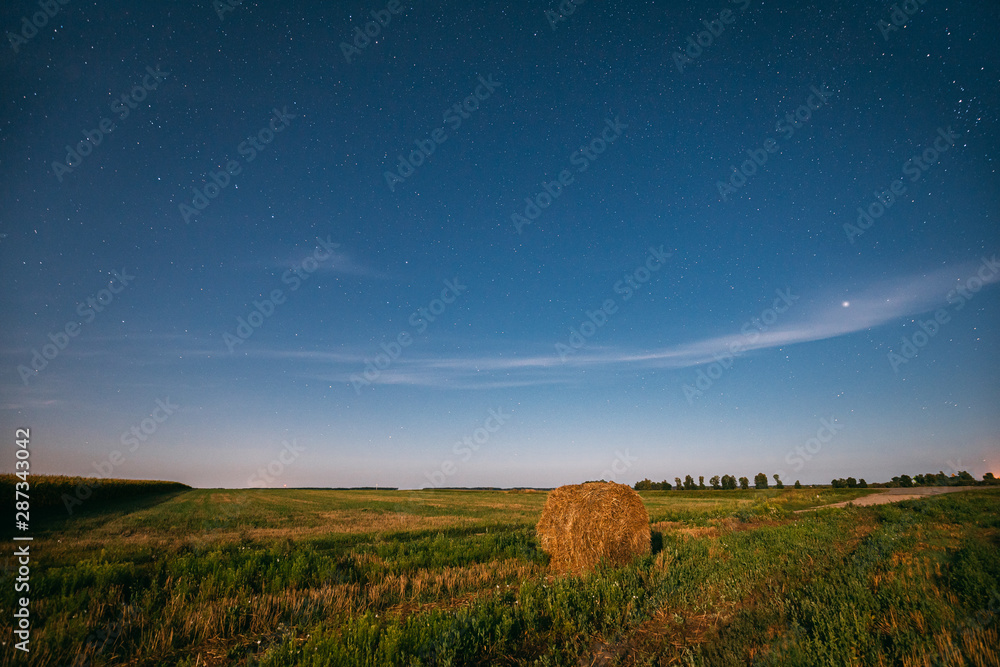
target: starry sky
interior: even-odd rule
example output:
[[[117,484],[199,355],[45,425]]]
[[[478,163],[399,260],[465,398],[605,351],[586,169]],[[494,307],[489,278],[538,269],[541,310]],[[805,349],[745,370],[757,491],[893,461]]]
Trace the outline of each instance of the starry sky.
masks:
[[[33,472],[176,480],[197,486],[552,486],[600,478],[622,481],[762,472],[814,484],[849,475],[879,482],[899,473],[1000,471],[998,351],[1000,67],[995,44],[1000,8],[995,2],[823,3],[737,1],[472,3],[350,0],[346,2],[42,3],[19,0],[3,4],[0,105],[0,424],[9,441],[16,427],[31,428]]]

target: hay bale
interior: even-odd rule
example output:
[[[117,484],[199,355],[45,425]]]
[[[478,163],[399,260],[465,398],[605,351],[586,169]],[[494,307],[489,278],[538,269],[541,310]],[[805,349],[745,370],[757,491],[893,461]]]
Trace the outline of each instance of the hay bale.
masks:
[[[625,565],[639,555],[649,554],[651,547],[651,534],[648,514],[638,494],[628,486],[616,483],[590,482],[583,484],[562,486],[550,492],[536,530],[542,549],[551,556],[551,567],[558,572],[580,573],[594,568],[602,558],[615,565]]]

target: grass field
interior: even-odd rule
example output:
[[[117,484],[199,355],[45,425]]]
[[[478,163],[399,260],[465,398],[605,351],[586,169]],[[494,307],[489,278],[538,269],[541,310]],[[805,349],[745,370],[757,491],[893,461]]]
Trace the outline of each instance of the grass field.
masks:
[[[157,493],[79,508],[71,517],[58,513],[34,533],[31,592],[34,621],[30,662],[14,655],[8,635],[1,664],[64,665],[590,665],[997,665],[1000,600],[1000,491],[985,489],[881,506],[792,514],[793,510],[856,498],[865,491],[821,489],[750,491],[642,492],[654,529],[654,553],[626,568],[604,569],[584,578],[553,578],[533,531],[546,496],[544,492],[456,491],[189,490],[155,489]],[[6,557],[0,600],[5,611],[13,608],[12,560]]]

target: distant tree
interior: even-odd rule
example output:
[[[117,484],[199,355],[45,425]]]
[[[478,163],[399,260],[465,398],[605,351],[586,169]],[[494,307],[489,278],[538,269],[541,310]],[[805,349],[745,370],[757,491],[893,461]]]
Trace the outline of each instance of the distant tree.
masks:
[[[749,482],[748,478],[744,477],[740,477],[739,480],[740,488],[743,490],[748,490],[749,488]]]
[[[947,475],[942,471],[938,471],[940,472],[936,475],[937,485],[940,486],[947,486],[949,483],[949,479]]]
[[[720,485],[720,477],[717,475],[710,477],[710,483],[713,490],[717,490],[721,488]]]
[[[777,489],[783,489],[784,485],[782,481],[780,480],[779,475],[776,473],[772,475],[775,480]]]
[[[914,486],[921,486],[925,485],[925,476],[922,474],[918,474],[913,477]]]
[[[647,478],[646,479],[636,482],[633,488],[637,491],[648,490],[653,490],[654,486],[653,482]]]
[[[704,476],[699,476],[699,480],[698,487],[699,490],[705,490],[706,488],[704,481]]]
[[[695,490],[697,487],[692,476],[686,474],[684,482],[684,490]]]
[[[911,476],[903,474],[899,478],[899,483],[901,487],[908,488],[913,486]]]
[[[796,480],[794,484],[794,488],[796,489],[800,489],[803,487],[802,486],[799,480]]]
[[[846,480],[846,486],[849,488],[856,488],[857,486],[857,481],[856,479],[852,477],[848,477]]]
[[[988,472],[983,475],[983,483],[990,485],[995,485],[1000,483],[1000,480],[997,479],[992,472]]]
[[[839,478],[832,480],[831,484],[833,488],[842,488],[846,487],[846,481],[842,478]]]
[[[676,490],[680,490],[683,488],[681,478],[679,477],[675,477],[675,486]]]
[[[862,478],[858,480],[858,487],[861,488],[868,488],[868,485],[864,478]]]
[[[672,489],[672,485],[668,481],[664,480],[659,483],[660,490],[668,491]]]
[[[958,475],[959,481],[957,482],[961,485],[975,485],[975,478],[971,474],[966,471],[959,471]]]
[[[768,482],[767,475],[761,472],[755,475],[754,484],[756,489],[768,489]]]

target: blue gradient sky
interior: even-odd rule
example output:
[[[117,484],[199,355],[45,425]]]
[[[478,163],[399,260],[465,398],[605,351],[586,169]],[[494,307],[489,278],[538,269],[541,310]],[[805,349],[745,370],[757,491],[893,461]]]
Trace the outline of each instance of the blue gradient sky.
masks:
[[[470,8],[466,2],[406,6],[348,63],[340,46],[385,3],[240,5],[220,19],[212,8],[71,3],[27,41],[0,54],[0,181],[1,425],[32,428],[33,471],[95,475],[118,450],[115,477],[172,479],[198,486],[246,486],[270,464],[272,486],[439,485],[551,486],[605,477],[620,481],[765,472],[810,484],[850,475],[876,482],[900,473],[1000,471],[998,352],[998,72],[994,35],[1000,12],[995,2],[930,2],[885,38],[877,23],[891,20],[891,4],[750,3],[585,3],[553,29],[539,3]],[[388,188],[385,172],[440,127],[448,136],[412,175]],[[573,180],[520,234],[510,217],[568,169]],[[185,221],[180,208],[233,160],[241,167],[207,208]],[[117,124],[70,173],[52,166],[104,118]],[[733,13],[721,33],[679,72],[674,57],[725,8]],[[906,189],[862,235],[844,230],[896,180]],[[125,119],[110,106],[147,76],[147,67],[167,73]],[[244,342],[228,345],[225,338],[277,289],[282,300]],[[721,197],[719,186],[749,152],[768,157],[737,191]],[[482,77],[499,83],[456,128],[446,111],[474,93]],[[248,161],[245,142],[286,107],[286,127]],[[135,276],[91,321],[81,303],[118,283],[112,271]],[[79,332],[39,370],[31,368],[34,353],[75,322]],[[8,2],[0,12],[0,27],[14,32],[37,5]],[[906,162],[934,145],[940,131],[957,138],[923,171]],[[605,129],[609,118],[625,125],[600,155],[576,153]],[[409,341],[387,366],[376,355],[396,340]],[[790,131],[785,116],[811,101],[808,117]],[[924,342],[903,363],[904,341]]]

